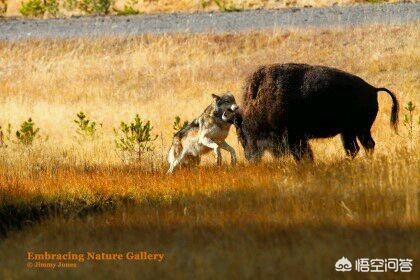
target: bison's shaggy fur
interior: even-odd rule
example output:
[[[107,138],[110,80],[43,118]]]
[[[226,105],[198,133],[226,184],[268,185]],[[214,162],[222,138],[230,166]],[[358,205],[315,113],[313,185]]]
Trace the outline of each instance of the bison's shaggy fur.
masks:
[[[391,96],[393,103],[391,117],[391,124],[396,130],[398,118],[398,102],[394,94],[386,88],[375,88],[357,76],[333,68],[300,64],[275,64],[277,65],[262,66],[247,79],[243,91],[242,109],[235,119],[238,137],[245,151],[246,158],[250,160],[259,160],[266,149],[277,157],[282,155],[286,152],[291,152],[296,160],[304,158],[312,160],[313,156],[307,140],[313,138],[325,138],[341,134],[343,145],[347,155],[353,157],[359,152],[359,148],[356,137],[369,154],[373,151],[375,143],[371,136],[370,130],[378,111],[377,93],[384,90]]]

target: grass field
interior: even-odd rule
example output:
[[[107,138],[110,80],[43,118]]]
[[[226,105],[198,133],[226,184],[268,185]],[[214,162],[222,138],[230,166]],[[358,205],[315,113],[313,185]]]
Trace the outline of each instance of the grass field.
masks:
[[[216,0],[218,1],[210,0],[141,0],[137,1],[127,0],[117,0],[112,2],[113,4],[109,11],[115,14],[115,10],[124,11],[124,6],[131,7],[135,11],[142,13],[175,12],[217,11],[231,11],[266,8],[269,9],[276,9],[290,7],[322,7],[336,5],[349,5],[369,3],[371,4],[378,3],[393,3],[404,2],[400,0]],[[21,16],[19,10],[22,4],[29,1],[11,0],[5,0],[7,7],[6,16]],[[79,15],[85,13],[79,9],[70,10],[65,8],[65,3],[70,3],[71,1],[59,1],[59,16]],[[2,5],[0,0],[0,10]],[[46,17],[51,16],[46,13]]]
[[[343,256],[353,260],[360,257],[379,258],[399,257],[415,259],[414,273],[407,275],[389,273],[380,275],[389,278],[418,276],[419,243],[420,237],[418,207],[420,179],[419,171],[418,123],[411,139],[405,126],[400,123],[399,135],[394,134],[389,125],[391,102],[386,94],[379,96],[380,110],[372,131],[377,147],[374,157],[368,159],[362,151],[355,160],[347,160],[338,138],[312,141],[316,164],[296,164],[288,157],[279,161],[268,158],[260,165],[249,165],[245,161],[233,130],[228,140],[240,154],[240,165],[235,169],[225,165],[220,169],[212,166],[214,159],[209,155],[202,168],[177,172],[172,176],[165,175],[164,157],[171,141],[173,120],[176,115],[189,120],[198,115],[211,102],[210,93],[231,91],[240,99],[240,89],[245,76],[261,64],[292,61],[333,66],[361,76],[374,86],[386,86],[396,93],[401,105],[401,120],[404,113],[403,105],[410,101],[420,105],[420,31],[416,25],[402,27],[376,26],[348,29],[293,29],[230,35],[179,35],[117,39],[55,41],[0,42],[0,125],[11,123],[14,130],[30,116],[40,128],[40,137],[30,149],[11,143],[0,151],[0,193],[2,204],[0,220],[7,229],[24,226],[22,231],[10,231],[0,244],[0,273],[4,278],[39,277],[46,273],[61,277],[118,274],[132,278],[136,276],[153,277],[254,278],[260,275],[271,278],[288,273],[304,278],[330,278],[338,276],[333,270],[335,261]],[[25,254],[27,250],[64,252],[149,250],[163,252],[166,256],[164,263],[87,262],[70,271],[61,269],[55,271],[26,269]],[[115,150],[113,129],[123,120],[130,120],[136,113],[151,121],[158,136],[155,151],[139,162],[123,162]],[[82,110],[102,125],[98,139],[79,143],[76,139],[74,117]],[[39,223],[35,222],[50,215],[54,216]],[[361,274],[344,274],[349,278]]]

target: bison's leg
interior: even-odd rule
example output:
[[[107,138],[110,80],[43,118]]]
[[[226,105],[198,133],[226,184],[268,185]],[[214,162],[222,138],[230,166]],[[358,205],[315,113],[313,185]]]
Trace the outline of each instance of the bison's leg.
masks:
[[[359,152],[360,148],[357,143],[356,136],[354,133],[347,133],[347,132],[341,134],[341,139],[346,153],[348,157],[354,158],[357,154]]]
[[[289,144],[290,150],[295,160],[298,161],[304,160],[309,161],[313,161],[313,153],[307,139],[289,139]]]
[[[284,155],[284,151],[283,151],[282,147],[278,146],[275,146],[273,147],[269,150],[272,156],[276,159],[278,159]]]
[[[287,150],[288,142],[287,137],[285,137],[280,140],[277,138],[270,140],[273,143],[268,147],[269,151],[274,158],[277,159],[278,159],[288,153],[288,148]]]
[[[357,137],[368,155],[372,155],[374,150],[375,144],[375,143],[371,135],[371,134],[370,130],[365,130],[357,135]]]

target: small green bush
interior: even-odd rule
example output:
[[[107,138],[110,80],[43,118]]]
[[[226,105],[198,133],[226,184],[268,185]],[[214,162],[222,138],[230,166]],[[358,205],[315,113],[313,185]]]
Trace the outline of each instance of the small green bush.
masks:
[[[134,6],[138,4],[138,0],[129,0],[127,4],[124,5],[124,9],[122,10],[120,10],[114,7],[113,9],[116,14],[119,15],[123,15],[121,16],[128,15],[135,15],[140,13],[139,10],[135,9]]]
[[[377,4],[385,2],[385,0],[366,0],[366,2],[373,4]]]
[[[91,120],[86,116],[84,112],[79,112],[76,116],[78,117],[74,120],[74,124],[75,122],[77,126],[76,133],[84,140],[92,140],[96,137],[97,133],[97,124],[96,122]],[[103,124],[99,124],[100,127]]]
[[[6,14],[8,6],[6,0],[0,0],[0,17],[4,16]]]
[[[407,130],[409,139],[411,140],[413,139],[414,131],[414,127],[415,123],[414,118],[414,112],[416,107],[413,103],[412,101],[409,101],[404,108],[407,113],[404,116],[404,118],[403,123]],[[416,124],[420,124],[420,116],[419,118]]]
[[[235,5],[232,1],[220,0],[214,0],[215,3],[218,7],[220,11],[225,12],[238,12],[243,10]]]
[[[212,0],[201,0],[200,2],[201,6],[203,9],[209,6],[212,2]]]
[[[48,14],[54,17],[57,17],[59,13],[59,2],[58,4],[57,0],[44,0],[44,3],[45,9],[47,13]]]
[[[22,2],[22,4],[19,10],[19,11],[23,16],[28,17],[43,17],[46,13],[50,15],[55,17],[58,15],[59,11],[59,5],[57,1],[58,0],[30,0],[27,2]]]
[[[184,121],[181,126],[181,118],[178,116],[176,116],[174,120],[173,127],[173,128],[175,132],[175,133],[189,125],[189,122],[188,121]]]
[[[16,131],[16,135],[17,141],[18,144],[22,144],[26,146],[29,146],[33,144],[34,140],[38,138],[40,129],[35,127],[35,124],[31,118],[27,119],[29,120],[23,122],[21,125],[20,130]]]
[[[158,135],[152,135],[153,128],[150,121],[145,121],[141,120],[140,116],[137,114],[132,122],[129,123],[121,122],[119,129],[114,129],[115,137],[116,135],[115,142],[116,146],[119,151],[128,153],[130,156],[135,157],[140,161],[145,153],[154,151],[153,143],[158,137]]]
[[[74,11],[78,6],[78,0],[64,0],[63,3],[63,7],[68,11]]]
[[[43,16],[45,12],[45,8],[41,0],[30,0],[27,2],[22,2],[22,4],[19,10],[19,11],[23,16],[28,17],[41,17]]]
[[[140,12],[136,9],[135,9],[131,6],[129,6],[125,5],[123,10],[120,10],[115,8],[113,9],[116,14],[120,16],[135,15],[139,14]]]
[[[235,5],[235,3],[231,0],[201,0],[201,6],[203,9],[209,6],[213,3],[215,3],[221,12],[237,12],[243,10]]]
[[[90,15],[105,15],[109,14],[110,10],[110,8],[113,4],[113,0],[81,0],[78,4],[78,8],[82,11]]]

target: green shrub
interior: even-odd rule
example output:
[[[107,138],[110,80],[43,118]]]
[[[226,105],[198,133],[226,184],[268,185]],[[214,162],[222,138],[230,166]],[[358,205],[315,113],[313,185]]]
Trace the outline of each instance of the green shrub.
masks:
[[[115,142],[116,146],[119,151],[128,153],[131,157],[135,157],[140,161],[145,153],[154,151],[153,143],[158,137],[158,135],[152,135],[153,128],[149,120],[145,122],[137,115],[136,115],[133,121],[129,123],[121,122],[119,129],[114,129],[115,137],[116,135]]]
[[[215,3],[218,7],[220,11],[225,12],[237,12],[243,10],[235,5],[232,1],[220,0],[214,0]]]
[[[209,6],[212,2],[212,0],[201,0],[200,2],[201,6],[203,9]]]
[[[84,140],[92,140],[96,137],[97,133],[97,124],[96,122],[91,120],[86,116],[84,112],[81,112],[76,115],[78,117],[73,121],[75,122],[77,126],[76,133]],[[103,124],[99,124],[100,127]]]
[[[54,17],[57,17],[59,13],[59,2],[58,4],[57,0],[44,0],[44,4],[46,12],[50,15]]]
[[[189,122],[188,121],[184,121],[182,125],[181,124],[181,120],[179,116],[176,116],[174,120],[173,126],[174,132],[175,130],[175,133],[189,125]]]
[[[84,12],[91,15],[105,15],[109,14],[111,5],[112,5],[113,1],[114,0],[81,0],[78,4],[78,8]]]
[[[78,0],[64,0],[63,2],[63,6],[65,10],[71,11],[75,10],[78,6]]]
[[[6,14],[8,6],[7,7],[7,3],[6,0],[0,0],[0,17]]]
[[[40,129],[35,127],[35,123],[33,122],[31,118],[27,119],[29,120],[23,122],[21,125],[20,130],[16,131],[16,133],[17,143],[22,144],[26,146],[28,146],[32,145],[35,139],[39,137],[38,135],[40,130]]]
[[[46,13],[50,15],[55,17],[58,15],[59,11],[59,5],[57,1],[57,0],[30,0],[27,2],[22,2],[22,4],[19,10],[19,11],[23,16],[28,17],[43,17]]]
[[[134,6],[138,4],[138,0],[129,0],[127,4],[124,5],[124,9],[122,10],[120,10],[114,7],[113,9],[116,14],[119,15],[135,15],[140,13],[139,10],[135,9]]]
[[[135,9],[131,6],[129,6],[125,5],[123,10],[120,10],[115,8],[113,9],[116,14],[120,16],[135,15],[139,14],[140,12],[136,9]]]
[[[385,0],[367,0],[365,1],[372,4],[376,4],[385,2]]]
[[[201,6],[203,9],[209,6],[213,3],[215,3],[221,12],[235,12],[243,10],[235,5],[235,3],[231,0],[201,0]]]
[[[415,123],[414,118],[414,112],[416,107],[415,106],[412,101],[409,101],[404,108],[407,113],[405,115],[404,113],[404,118],[403,123],[407,130],[409,139],[411,140],[413,139],[414,131],[414,127]],[[416,124],[420,124],[420,116],[419,118]]]
[[[22,4],[19,10],[19,11],[23,16],[28,17],[41,17],[43,16],[45,12],[45,8],[41,0],[30,0],[27,2],[22,2]]]

